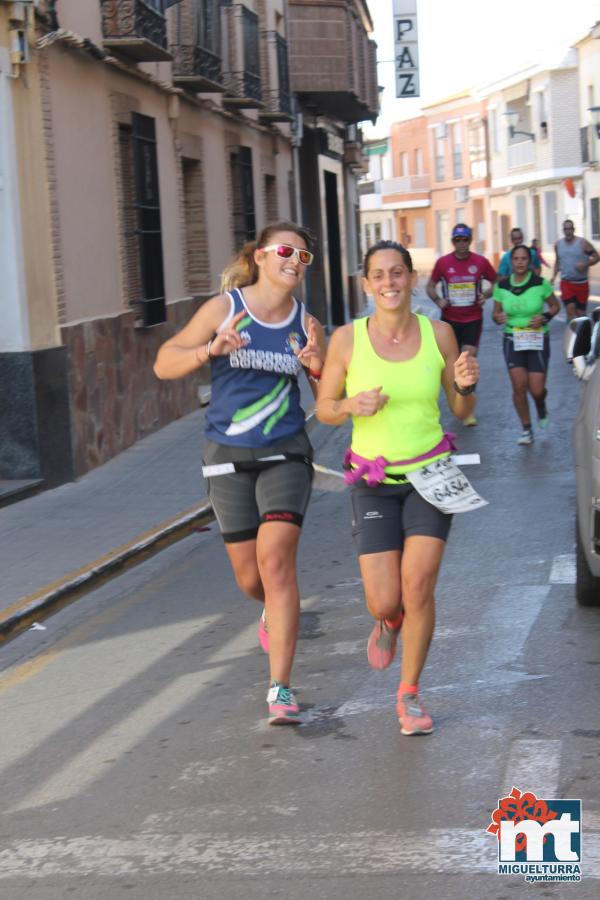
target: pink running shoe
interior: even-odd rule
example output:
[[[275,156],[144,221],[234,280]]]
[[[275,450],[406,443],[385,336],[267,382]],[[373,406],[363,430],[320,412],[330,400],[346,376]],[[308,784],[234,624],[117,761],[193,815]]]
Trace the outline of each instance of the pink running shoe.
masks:
[[[429,734],[434,731],[432,719],[425,710],[417,694],[410,694],[397,695],[397,712],[401,728],[401,733],[405,735],[409,735]]]
[[[374,626],[369,638],[367,648],[367,653],[369,664],[374,668],[378,670],[382,670],[388,667],[391,663],[395,655],[398,636],[400,631],[402,622],[394,627],[391,627],[385,619],[377,621]]]
[[[269,725],[275,725],[300,724],[299,708],[293,691],[288,687],[273,681],[267,695],[267,701],[269,709]]]
[[[269,640],[266,619],[266,611],[264,608],[259,621],[258,632],[258,638],[260,645],[264,652],[268,654],[269,650]]]

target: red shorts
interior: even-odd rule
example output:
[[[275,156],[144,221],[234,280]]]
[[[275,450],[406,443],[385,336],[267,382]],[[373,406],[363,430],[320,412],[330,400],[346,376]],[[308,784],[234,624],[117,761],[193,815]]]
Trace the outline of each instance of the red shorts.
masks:
[[[579,310],[585,312],[587,301],[589,297],[589,281],[577,283],[561,280],[560,285],[561,297],[564,304],[574,303]]]

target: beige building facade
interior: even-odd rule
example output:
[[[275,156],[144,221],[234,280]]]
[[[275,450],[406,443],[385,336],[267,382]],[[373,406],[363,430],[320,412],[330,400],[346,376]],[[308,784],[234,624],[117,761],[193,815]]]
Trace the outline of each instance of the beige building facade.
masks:
[[[85,473],[154,430],[198,406],[198,378],[162,384],[151,373],[157,346],[187,321],[205,298],[218,291],[220,273],[233,252],[270,220],[291,216],[294,190],[287,38],[287,9],[284,0],[251,0],[223,5],[215,0],[63,0],[59,5],[43,0],[37,5],[0,3],[1,149],[5,190],[0,192],[2,221],[14,245],[2,255],[13,260],[1,276],[8,323],[0,342],[0,480],[53,485]],[[23,31],[28,57],[14,64],[9,51],[14,31]]]

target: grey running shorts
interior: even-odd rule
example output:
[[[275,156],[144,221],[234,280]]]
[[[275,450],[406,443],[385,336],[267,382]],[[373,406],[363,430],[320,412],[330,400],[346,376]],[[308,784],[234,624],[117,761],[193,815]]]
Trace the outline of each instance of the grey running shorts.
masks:
[[[549,333],[544,334],[544,343],[543,350],[535,350],[515,351],[512,334],[503,334],[503,350],[505,359],[508,369],[515,368],[523,368],[532,373],[543,373],[547,372],[550,355],[550,342]]]
[[[402,550],[405,538],[416,535],[433,537],[446,540],[451,526],[452,516],[441,512],[422,498],[420,494],[408,482],[395,485],[382,484],[374,487],[358,484],[352,488],[351,497],[353,518],[352,531],[358,556],[395,550]]]
[[[268,468],[252,472],[239,472],[207,478],[208,494],[225,542],[232,543],[255,539],[260,525],[269,521],[283,521],[300,527],[310,498],[313,472],[311,467],[302,461],[286,461],[276,463]],[[203,465],[211,465],[232,462],[248,463],[263,457],[285,452],[312,458],[313,450],[307,435],[302,431],[292,437],[271,446],[259,448],[230,447],[206,440],[203,450]]]

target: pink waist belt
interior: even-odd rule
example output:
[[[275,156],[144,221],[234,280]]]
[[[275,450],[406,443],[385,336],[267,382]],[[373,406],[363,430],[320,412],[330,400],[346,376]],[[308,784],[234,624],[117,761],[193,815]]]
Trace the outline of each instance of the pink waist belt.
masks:
[[[344,479],[347,484],[353,484],[365,477],[368,486],[373,487],[382,482],[386,476],[385,467],[396,466],[404,466],[427,460],[442,453],[456,451],[457,447],[454,442],[455,434],[451,433],[444,433],[442,440],[432,449],[426,453],[410,459],[394,461],[390,461],[381,455],[374,459],[367,459],[355,453],[350,446],[345,454],[343,464],[345,470]]]

